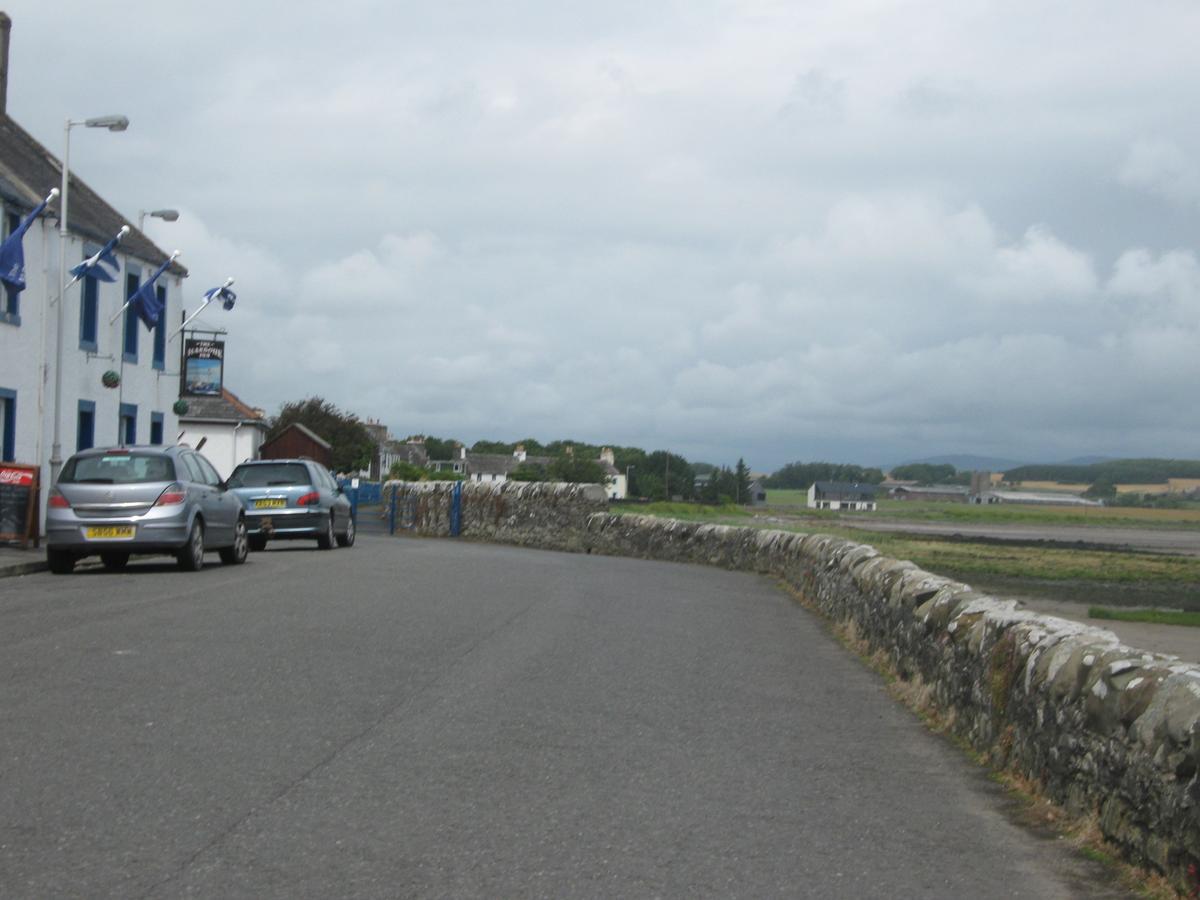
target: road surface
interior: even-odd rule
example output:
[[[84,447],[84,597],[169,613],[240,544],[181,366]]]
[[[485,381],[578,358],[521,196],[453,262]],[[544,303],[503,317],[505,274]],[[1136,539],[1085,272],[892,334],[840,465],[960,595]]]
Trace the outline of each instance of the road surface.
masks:
[[[473,544],[364,535],[356,547],[325,552],[294,544],[252,555],[247,565],[181,573],[164,560],[134,563],[126,573],[37,574],[0,580],[0,895],[15,897],[767,897],[1120,897],[1097,868],[1055,841],[1015,825],[1005,798],[985,774],[889,698],[882,682],[829,636],[821,622],[762,577],[708,568]]]

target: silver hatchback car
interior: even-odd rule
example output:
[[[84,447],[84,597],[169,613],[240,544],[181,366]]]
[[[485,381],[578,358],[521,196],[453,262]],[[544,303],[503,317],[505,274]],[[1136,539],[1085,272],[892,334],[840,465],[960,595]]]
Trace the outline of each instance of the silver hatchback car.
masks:
[[[78,559],[98,554],[106,569],[124,569],[132,554],[173,554],[181,570],[200,570],[206,550],[217,549],[223,564],[240,564],[247,558],[248,544],[244,506],[237,494],[228,489],[211,463],[199,453],[184,445],[172,446],[136,446],[85,450],[68,459],[49,495],[46,525],[47,560],[52,573],[69,574]]]

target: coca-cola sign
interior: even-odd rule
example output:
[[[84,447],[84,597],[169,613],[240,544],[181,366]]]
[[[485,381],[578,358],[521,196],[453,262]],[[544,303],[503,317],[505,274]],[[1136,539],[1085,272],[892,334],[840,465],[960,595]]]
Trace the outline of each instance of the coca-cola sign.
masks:
[[[21,469],[4,467],[0,467],[0,484],[24,486],[29,486],[33,484],[33,472],[27,469]]]

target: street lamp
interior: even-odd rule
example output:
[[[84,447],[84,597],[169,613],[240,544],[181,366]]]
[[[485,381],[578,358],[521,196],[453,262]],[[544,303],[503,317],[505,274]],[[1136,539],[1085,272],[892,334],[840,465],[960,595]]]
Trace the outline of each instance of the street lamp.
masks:
[[[626,485],[625,487],[626,499],[631,495],[631,488],[630,471],[636,467],[632,465],[626,465]]]
[[[138,230],[142,231],[144,227],[144,221],[147,216],[154,218],[159,218],[168,222],[173,222],[179,219],[179,212],[174,209],[160,209],[151,211],[139,210],[139,219]]]
[[[114,132],[125,131],[129,124],[128,118],[120,115],[110,115],[76,121],[66,119],[64,129],[64,151],[62,163],[62,179],[59,218],[59,263],[60,291],[58,301],[55,358],[55,381],[53,435],[50,462],[50,484],[55,484],[63,461],[61,454],[61,411],[63,348],[65,294],[67,282],[66,251],[68,236],[68,203],[70,136],[71,128],[80,125],[90,128],[105,128]]]

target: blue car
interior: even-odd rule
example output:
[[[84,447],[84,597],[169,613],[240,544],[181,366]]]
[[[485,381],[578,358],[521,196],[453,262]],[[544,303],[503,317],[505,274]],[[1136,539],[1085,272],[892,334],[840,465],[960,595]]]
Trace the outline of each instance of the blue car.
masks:
[[[315,539],[320,549],[352,546],[355,539],[355,526],[351,503],[324,465],[310,459],[270,459],[244,462],[237,466],[227,481],[228,487],[241,499],[246,509],[249,549],[260,552],[272,540]]]

